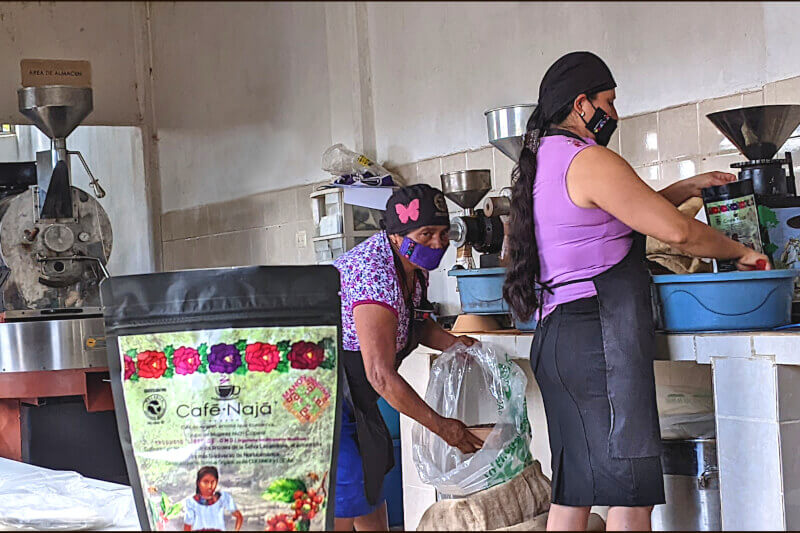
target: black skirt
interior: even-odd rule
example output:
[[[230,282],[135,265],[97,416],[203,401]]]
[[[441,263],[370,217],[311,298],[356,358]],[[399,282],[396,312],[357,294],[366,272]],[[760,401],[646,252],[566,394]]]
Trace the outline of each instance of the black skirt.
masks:
[[[598,301],[595,296],[560,305],[538,325],[531,351],[531,365],[543,398],[547,421],[552,458],[552,502],[559,505],[572,506],[650,506],[665,503],[662,468],[659,457],[624,459],[611,457],[608,444],[611,427],[611,414],[607,391],[606,370]]]

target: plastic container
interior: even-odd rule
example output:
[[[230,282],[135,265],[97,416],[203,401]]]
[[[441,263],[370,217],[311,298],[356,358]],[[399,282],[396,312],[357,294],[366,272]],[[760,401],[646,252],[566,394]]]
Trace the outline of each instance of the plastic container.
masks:
[[[387,502],[388,519],[390,527],[395,528],[402,527],[404,522],[403,501],[403,494],[401,452],[401,440],[398,438],[393,440],[395,465],[389,472],[384,479],[384,492]]]
[[[515,327],[520,331],[535,331],[538,323],[538,319],[539,314],[537,309],[528,321],[521,321],[515,318]]]
[[[505,267],[495,267],[493,268],[463,269],[453,269],[447,272],[449,276],[456,277],[463,313],[476,314],[503,314],[511,312],[503,297],[502,290],[505,278]],[[536,313],[526,322],[515,320],[515,327],[521,331],[535,331],[537,324],[537,314]]]
[[[456,278],[463,312],[475,314],[501,314],[508,313],[509,309],[502,295],[502,289],[505,277],[505,268],[500,267],[492,268],[464,269],[452,269],[448,271],[448,275]]]
[[[752,180],[745,179],[730,183],[702,189],[702,195],[709,225],[722,232],[727,236],[759,252],[763,250],[759,223],[758,208],[756,202]],[[731,260],[717,260],[720,271],[736,271],[735,262]]]
[[[386,476],[384,479],[384,494],[387,500],[387,507],[390,526],[395,527],[403,525],[402,468],[399,412],[393,408],[381,397],[378,401],[378,406],[393,440],[394,454],[395,465]]]
[[[791,307],[794,278],[800,275],[799,270],[773,270],[769,271],[743,271],[719,273],[676,275],[659,275],[653,277],[657,307],[658,327],[666,331],[677,332],[767,330],[791,323]]]
[[[400,439],[400,417],[399,412],[389,405],[384,398],[380,398],[378,401],[378,407],[393,439]]]

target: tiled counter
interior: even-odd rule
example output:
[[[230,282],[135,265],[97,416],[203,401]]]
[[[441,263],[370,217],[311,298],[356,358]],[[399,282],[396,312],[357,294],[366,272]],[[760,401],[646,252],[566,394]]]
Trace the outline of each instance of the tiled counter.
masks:
[[[698,386],[708,385],[712,375],[717,425],[717,439],[723,528],[727,530],[800,530],[800,383],[800,333],[742,332],[733,334],[659,335],[655,381]],[[529,417],[533,431],[532,453],[542,464],[545,474],[550,475],[550,454],[541,396],[527,362],[533,335],[520,333],[472,335],[503,347],[516,358],[528,377],[527,401]],[[402,459],[406,529],[415,529],[423,512],[435,501],[435,490],[420,481],[413,463],[411,448],[412,420],[401,415]],[[421,346],[408,357],[399,371],[416,391],[424,396],[435,351]]]

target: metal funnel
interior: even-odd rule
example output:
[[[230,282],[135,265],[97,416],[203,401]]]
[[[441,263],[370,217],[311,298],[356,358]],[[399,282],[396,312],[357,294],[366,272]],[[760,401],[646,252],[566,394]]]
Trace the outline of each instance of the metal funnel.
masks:
[[[44,133],[51,138],[66,138],[93,110],[92,88],[52,85],[54,86],[26,87],[18,90],[19,111],[37,126]]]
[[[536,106],[535,104],[520,104],[493,109],[485,112],[487,123],[489,142],[504,154],[517,163],[522,149],[522,140],[527,128],[527,123]]]
[[[727,138],[750,160],[765,159],[771,159],[800,123],[800,105],[764,105],[727,110],[713,113],[706,115],[719,130]]]
[[[442,190],[445,196],[462,208],[469,210],[476,206],[483,197],[491,188],[491,174],[490,170],[465,170],[441,174],[441,178]]]

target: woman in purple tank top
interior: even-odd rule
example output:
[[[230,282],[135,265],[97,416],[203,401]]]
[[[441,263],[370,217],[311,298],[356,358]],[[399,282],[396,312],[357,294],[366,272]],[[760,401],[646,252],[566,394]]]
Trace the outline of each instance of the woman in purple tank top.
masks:
[[[654,333],[648,273],[644,263],[644,235],[649,235],[694,256],[736,260],[740,269],[751,270],[768,259],[700,222],[683,216],[676,207],[706,187],[735,180],[732,174],[717,172],[702,174],[654,192],[620,156],[605,147],[616,125],[615,82],[605,62],[590,52],[573,52],[557,60],[546,72],[540,86],[538,105],[529,121],[519,162],[514,171],[509,241],[511,258],[503,293],[518,318],[527,319],[537,313],[540,318],[531,352],[531,364],[544,401],[552,458],[552,499],[547,530],[585,530],[591,505],[609,506],[607,530],[649,530],[652,506],[664,502],[663,477],[660,460],[660,438],[653,371]]]

